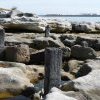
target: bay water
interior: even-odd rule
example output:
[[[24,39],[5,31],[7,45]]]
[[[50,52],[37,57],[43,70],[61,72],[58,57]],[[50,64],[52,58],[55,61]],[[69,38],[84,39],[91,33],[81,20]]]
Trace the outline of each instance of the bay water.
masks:
[[[100,17],[62,17],[56,16],[58,17],[42,17],[40,18],[47,19],[53,19],[62,20],[66,20],[72,22],[100,22]]]

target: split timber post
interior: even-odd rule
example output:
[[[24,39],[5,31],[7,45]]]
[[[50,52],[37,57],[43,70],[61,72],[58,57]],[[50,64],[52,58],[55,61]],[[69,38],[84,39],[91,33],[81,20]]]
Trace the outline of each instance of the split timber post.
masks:
[[[62,59],[62,50],[58,48],[50,47],[52,48],[46,48],[45,51],[45,71],[44,86],[44,95],[48,94],[48,93],[52,87],[59,87],[61,82],[61,73]]]
[[[5,39],[5,31],[1,26],[0,29],[0,60],[4,60],[4,56],[5,44],[4,37]]]
[[[5,34],[5,30],[2,28],[0,28],[0,47],[4,47],[4,44],[5,40],[4,42]]]

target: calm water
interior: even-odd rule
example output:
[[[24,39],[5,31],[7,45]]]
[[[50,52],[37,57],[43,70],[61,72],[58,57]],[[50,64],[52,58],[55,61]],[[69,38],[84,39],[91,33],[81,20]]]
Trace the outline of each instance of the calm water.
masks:
[[[41,18],[48,19],[54,19],[63,20],[67,20],[73,22],[100,22],[100,17],[43,17]]]

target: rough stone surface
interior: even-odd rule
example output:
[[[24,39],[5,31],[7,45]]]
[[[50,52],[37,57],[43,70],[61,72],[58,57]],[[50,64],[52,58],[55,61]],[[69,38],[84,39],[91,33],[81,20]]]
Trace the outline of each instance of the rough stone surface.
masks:
[[[75,76],[67,72],[63,71],[61,71],[61,80],[66,81],[72,80],[75,79]]]
[[[76,74],[76,77],[79,77],[84,76],[88,74],[93,70],[99,70],[100,68],[100,60],[96,59],[98,60],[88,60],[84,62],[86,63],[84,63]]]
[[[87,33],[96,31],[95,30],[95,24],[89,23],[72,23],[72,31],[75,32],[86,32]]]
[[[39,49],[43,49],[47,47],[64,47],[64,45],[58,38],[56,39],[55,40],[50,37],[38,37],[34,39],[33,42],[33,47]]]
[[[14,10],[8,12],[9,17],[7,18],[0,18],[0,24],[3,25],[4,28],[8,30],[11,30],[16,31],[14,30],[18,31],[25,30],[37,32],[44,32],[45,28],[45,27],[47,24],[45,20],[43,20],[37,16],[33,15],[35,14],[25,13],[19,12],[21,13],[19,13]]]
[[[76,43],[80,45],[81,45],[83,41],[86,41],[87,42],[89,47],[95,48],[95,46],[98,42],[97,38],[93,38],[88,36],[87,37],[83,36],[78,36],[76,39]]]
[[[60,33],[64,33],[71,30],[72,28],[71,23],[67,21],[63,21],[55,20],[47,20],[47,24],[51,27],[51,32]]]
[[[32,86],[32,84],[31,84],[29,79],[26,77],[25,76],[24,72],[20,69],[16,67],[17,68],[0,68],[0,98],[4,98],[20,94],[20,92],[26,88],[27,87]]]
[[[71,49],[68,47],[61,47],[61,48],[63,55],[63,59],[70,58],[71,54]]]
[[[28,61],[29,63],[30,57],[29,47],[26,45],[20,45],[16,47],[7,47],[5,52],[7,53],[5,53],[6,57],[4,58],[8,61],[19,62],[27,63]]]
[[[52,88],[51,91],[51,93],[47,94],[45,99],[43,100],[77,100],[73,98],[72,97],[66,96],[62,93],[62,91],[56,88]]]
[[[71,49],[71,53],[72,57],[79,59],[84,59],[82,60],[88,59],[92,59],[96,58],[97,55],[96,54],[95,50],[89,47],[83,47],[79,45],[74,45]]]
[[[95,29],[99,31],[100,31],[100,23],[95,23]]]
[[[83,61],[73,60],[69,60],[69,61],[64,63],[63,67],[64,71],[70,72],[71,73],[75,75],[78,71],[80,68],[84,63]]]
[[[73,85],[70,85],[70,92],[71,91],[78,91],[83,94],[86,98],[85,100],[99,100],[100,96],[100,92],[99,94],[100,88],[100,80],[99,82],[100,74],[99,76],[100,70],[94,70],[87,75],[79,78],[70,83],[71,84],[72,82]],[[65,84],[61,87],[63,89],[61,90],[68,91],[69,91],[68,88],[69,90],[69,84],[67,83]]]

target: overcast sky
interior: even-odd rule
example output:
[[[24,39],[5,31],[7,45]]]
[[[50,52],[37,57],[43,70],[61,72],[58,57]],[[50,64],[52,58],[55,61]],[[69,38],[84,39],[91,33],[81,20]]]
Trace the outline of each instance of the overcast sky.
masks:
[[[5,8],[9,8],[16,7],[20,10],[31,12],[34,12],[38,14],[52,14],[50,13],[56,14],[54,13],[59,14],[75,14],[90,13],[99,13],[100,15],[100,0],[0,0],[0,7]]]

